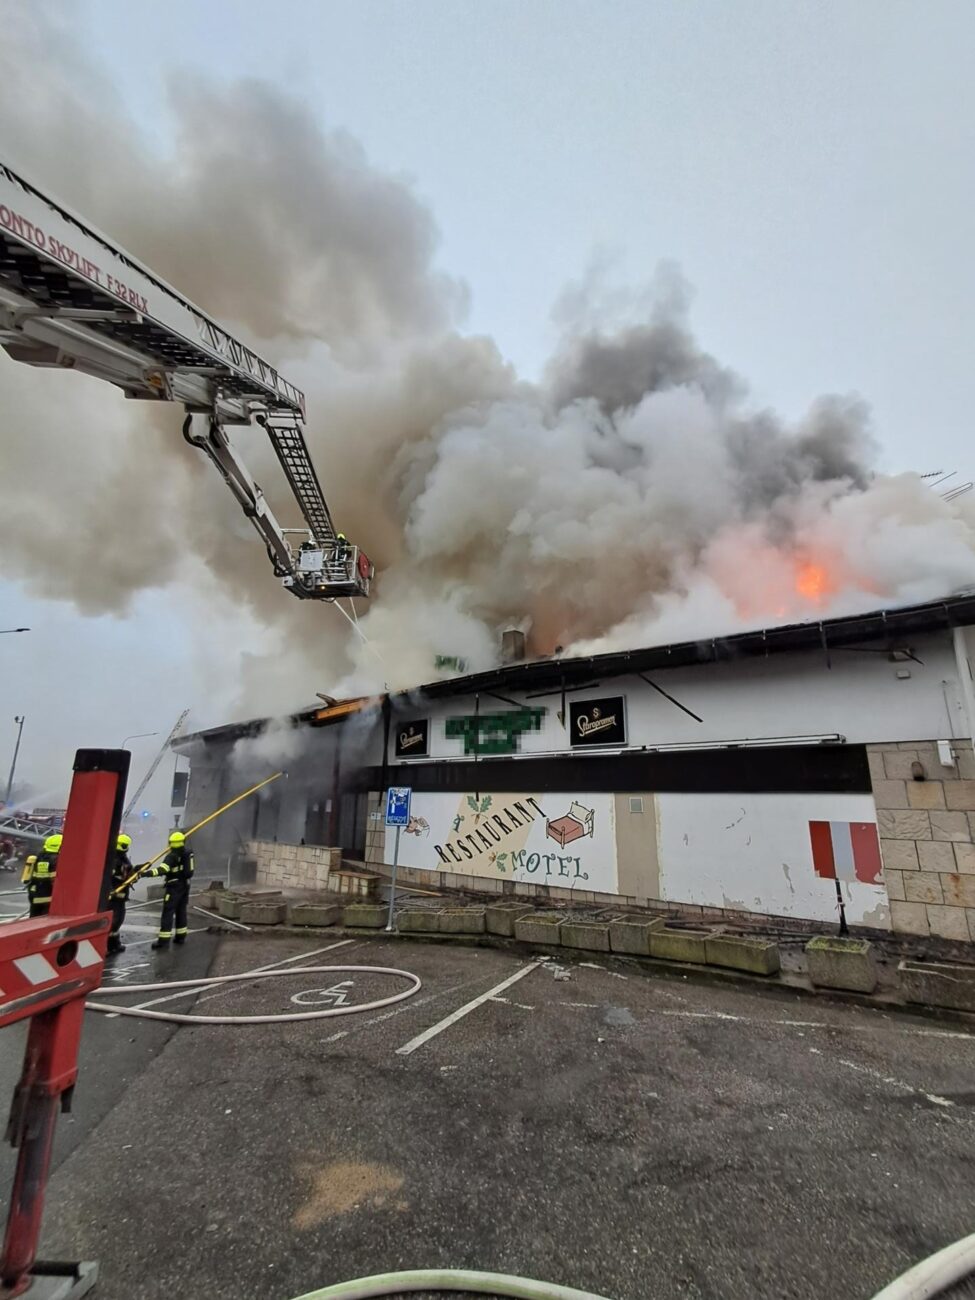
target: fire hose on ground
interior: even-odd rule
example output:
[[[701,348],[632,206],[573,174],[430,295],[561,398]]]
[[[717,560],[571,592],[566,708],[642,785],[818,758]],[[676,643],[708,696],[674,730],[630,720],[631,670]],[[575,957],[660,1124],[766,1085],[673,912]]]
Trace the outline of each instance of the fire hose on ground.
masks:
[[[515,1276],[468,1270],[435,1269],[409,1271],[377,1275],[328,1286],[295,1298],[295,1300],[366,1300],[415,1292],[447,1291],[517,1298],[521,1300],[607,1300],[598,1294]],[[917,1264],[878,1293],[872,1300],[929,1300],[945,1291],[975,1271],[975,1233],[956,1242]]]
[[[410,987],[401,992],[368,1002],[311,1011],[247,1016],[207,1016],[153,1011],[145,1008],[127,1007],[89,1000],[85,1004],[87,1009],[103,1013],[189,1025],[252,1025],[314,1020],[371,1011],[397,1003],[416,994],[421,987],[421,980],[413,973],[394,968],[359,965],[299,966],[288,970],[252,970],[236,974],[99,989],[100,997],[113,997],[127,994],[181,990],[199,990],[205,987],[301,975],[338,972],[383,975],[410,981]]]

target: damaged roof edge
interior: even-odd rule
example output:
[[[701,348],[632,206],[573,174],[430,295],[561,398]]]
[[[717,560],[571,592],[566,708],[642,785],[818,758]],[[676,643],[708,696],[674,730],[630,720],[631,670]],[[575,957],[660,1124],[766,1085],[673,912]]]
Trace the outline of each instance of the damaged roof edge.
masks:
[[[717,637],[576,658],[545,658],[501,667],[461,677],[445,679],[390,694],[392,702],[423,696],[436,698],[502,688],[515,691],[545,686],[575,685],[598,677],[707,664],[792,652],[839,649],[867,642],[884,642],[892,646],[909,636],[975,625],[975,594],[965,594],[917,605],[837,617],[820,621],[789,624]],[[303,709],[288,719],[296,725],[328,725],[370,706],[380,706],[384,696],[373,696],[321,708]],[[262,718],[217,727],[178,737],[170,747],[179,751],[199,741],[236,739],[259,735],[270,719]]]

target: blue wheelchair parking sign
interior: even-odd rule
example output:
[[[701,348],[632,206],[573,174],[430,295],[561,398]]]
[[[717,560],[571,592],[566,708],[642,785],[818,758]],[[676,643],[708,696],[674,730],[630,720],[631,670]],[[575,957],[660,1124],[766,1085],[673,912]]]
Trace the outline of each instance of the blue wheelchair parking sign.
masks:
[[[388,787],[385,816],[385,824],[389,826],[406,827],[409,822],[411,797],[412,792],[410,787]]]

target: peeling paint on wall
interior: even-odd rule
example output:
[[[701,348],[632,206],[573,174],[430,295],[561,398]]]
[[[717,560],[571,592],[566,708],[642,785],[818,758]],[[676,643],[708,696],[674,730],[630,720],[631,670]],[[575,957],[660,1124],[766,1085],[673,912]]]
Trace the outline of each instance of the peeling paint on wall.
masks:
[[[813,864],[808,822],[875,823],[876,813],[871,795],[821,794],[663,794],[657,795],[658,813],[660,888],[663,900],[829,922],[836,922],[835,881],[817,878]],[[887,894],[882,882],[849,881],[848,920],[852,923],[887,928]]]

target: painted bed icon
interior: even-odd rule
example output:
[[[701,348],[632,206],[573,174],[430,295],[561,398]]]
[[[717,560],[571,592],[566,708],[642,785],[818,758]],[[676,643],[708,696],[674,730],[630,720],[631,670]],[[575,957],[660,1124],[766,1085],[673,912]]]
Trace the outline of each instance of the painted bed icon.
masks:
[[[594,810],[586,808],[577,802],[573,802],[567,813],[556,819],[549,819],[546,824],[546,835],[551,838],[563,848],[568,844],[581,837],[594,835]]]

